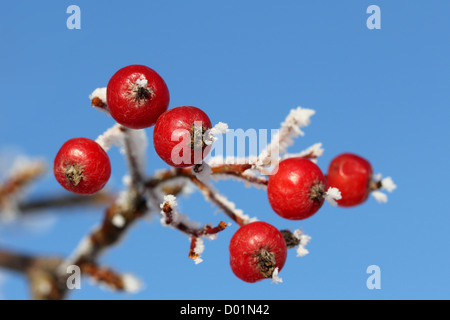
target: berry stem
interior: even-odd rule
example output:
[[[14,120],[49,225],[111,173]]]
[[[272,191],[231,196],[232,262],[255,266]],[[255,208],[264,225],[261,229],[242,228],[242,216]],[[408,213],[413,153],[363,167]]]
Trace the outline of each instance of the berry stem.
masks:
[[[374,191],[378,190],[382,188],[382,182],[380,181],[371,180],[369,183],[369,189],[371,192]]]
[[[291,231],[287,230],[280,230],[281,234],[282,234],[284,239],[286,243],[287,248],[290,249],[295,247],[300,244],[301,240],[296,237],[295,237]]]

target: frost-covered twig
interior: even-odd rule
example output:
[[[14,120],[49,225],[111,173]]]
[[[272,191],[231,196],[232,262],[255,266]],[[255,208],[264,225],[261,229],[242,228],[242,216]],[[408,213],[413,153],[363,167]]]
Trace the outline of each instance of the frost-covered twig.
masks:
[[[221,194],[210,185],[201,181],[194,176],[190,176],[191,180],[199,189],[202,193],[206,199],[213,203],[230,218],[234,221],[241,226],[251,222],[256,221],[256,218],[251,218],[243,213],[242,209],[237,209],[234,203],[229,200],[223,195]]]
[[[395,183],[393,181],[391,177],[387,177],[382,179],[382,175],[381,174],[377,174],[374,178],[370,185],[370,188],[372,196],[380,203],[386,203],[388,200],[388,196],[383,192],[380,190],[384,190],[390,193],[392,193],[397,187]]]
[[[267,185],[268,181],[266,176],[257,175],[251,170],[252,166],[251,164],[228,164],[224,163],[216,164],[213,166],[208,162],[206,162],[211,171],[208,170],[205,175],[210,177],[215,180],[228,179],[234,178],[245,183],[248,186],[252,186],[265,189]],[[168,182],[182,178],[185,179],[191,179],[191,177],[196,175],[199,173],[192,172],[193,168],[173,168],[171,169],[158,171],[155,175],[146,179],[145,185],[147,188],[152,189],[159,185],[168,183]],[[202,178],[201,180],[206,180]]]
[[[204,135],[203,140],[206,145],[212,145],[218,138],[215,136],[219,135],[224,134],[228,132],[228,124],[221,122],[217,124],[212,128],[206,131]]]
[[[297,250],[297,256],[299,257],[303,257],[310,253],[309,252],[305,247],[310,242],[311,238],[311,237],[305,234],[301,229],[298,229],[293,232],[289,230],[282,230],[280,231],[282,234],[286,243],[288,249],[297,247],[296,252]]]
[[[124,138],[123,153],[125,153],[133,186],[140,187],[144,183],[144,179],[146,170],[146,152],[148,143],[146,133],[144,129],[138,130],[134,130],[123,127],[121,127],[124,133]]]
[[[40,160],[33,160],[23,157],[19,157],[15,162],[12,167],[6,180],[2,183],[0,183],[0,218],[5,218],[12,221],[20,211],[20,203],[24,200],[27,189],[30,185],[33,182],[38,178],[43,175],[46,170],[46,164]]]
[[[123,146],[124,132],[123,128],[120,124],[116,124],[110,128],[97,138],[96,141],[105,151],[108,151],[111,147],[115,145],[121,147],[119,146]]]
[[[98,88],[93,91],[89,96],[89,98],[91,101],[91,105],[98,110],[104,112],[108,114],[110,114],[107,104],[107,89],[108,88],[104,87],[102,88]]]
[[[311,159],[312,161],[316,161],[318,157],[322,156],[324,152],[324,150],[322,147],[322,143],[317,143],[313,145],[302,151],[298,153],[292,154],[284,154],[281,158],[280,156],[280,160],[282,160],[290,158],[298,157]],[[274,161],[276,162],[272,162],[272,165],[274,165],[278,162]]]
[[[80,267],[82,274],[90,276],[93,283],[104,285],[111,289],[115,291],[122,291],[130,293],[135,293],[139,291],[142,287],[141,281],[131,274],[121,274],[109,268],[91,263],[85,263]]]
[[[164,197],[164,201],[161,205],[161,222],[163,226],[170,226],[179,230],[191,237],[205,237],[214,238],[217,233],[224,230],[227,226],[226,222],[221,221],[216,227],[212,227],[209,223],[200,228],[198,223],[190,222],[185,215],[180,214],[177,209],[177,205],[176,198],[172,195],[167,195]]]
[[[107,209],[102,223],[83,239],[72,255],[61,264],[60,269],[61,273],[64,273],[68,265],[79,265],[85,262],[96,262],[99,257],[108,249],[118,242],[135,220],[143,216],[147,211],[147,204],[142,195],[134,190],[130,190],[125,201],[121,198],[119,199]]]
[[[115,196],[112,194],[103,191],[91,196],[68,195],[46,196],[34,199],[32,199],[19,203],[18,208],[21,213],[26,214],[37,213],[35,212],[50,210],[58,208],[68,208],[80,206],[98,206],[110,204],[114,200]]]
[[[65,285],[65,281],[59,281],[58,267],[63,260],[59,257],[44,257],[14,252],[2,249],[0,249],[0,267],[26,275],[30,280],[31,290],[35,299],[60,299],[64,297],[67,291],[67,287]],[[112,289],[119,291],[124,291],[132,293],[138,289],[138,286],[132,283],[135,278],[129,274],[120,274],[109,268],[99,266],[95,263],[86,262],[79,265],[82,275],[88,275],[95,281],[106,285]],[[139,283],[135,279],[134,283]]]
[[[287,152],[288,147],[292,145],[295,138],[304,135],[304,133],[301,129],[309,125],[311,116],[315,114],[314,110],[299,107],[291,110],[289,114],[281,125],[279,132],[273,137],[271,142],[261,154],[255,164],[258,167],[270,166],[273,161],[278,161],[279,157]]]
[[[178,206],[175,195],[165,195],[164,198],[164,202],[160,205],[161,211],[161,224],[164,226],[169,226],[179,230],[184,233],[190,236],[198,234],[198,230],[199,223],[195,223],[190,221],[186,216],[178,212],[177,206]]]
[[[24,158],[20,158],[13,166],[6,181],[0,184],[0,204],[8,198],[16,195],[20,192],[24,190],[27,186],[45,173],[47,165],[43,161],[39,160],[29,160]]]
[[[207,163],[203,161],[202,164],[193,166],[192,171],[195,176],[201,181],[206,182],[210,179],[212,173],[212,169],[211,168]]]
[[[32,294],[34,299],[44,299],[48,300],[61,299],[65,297],[65,291],[55,276],[55,271],[62,259],[58,257],[42,257],[0,249],[0,267],[6,269],[23,274],[29,279]]]
[[[203,261],[200,257],[204,250],[204,243],[202,237],[206,237],[212,239],[216,237],[218,233],[222,231],[227,227],[226,223],[222,221],[215,227],[213,227],[209,224],[202,227],[197,227],[198,224],[194,224],[188,220],[186,216],[179,213],[177,207],[176,197],[172,195],[165,195],[164,201],[161,205],[161,222],[163,226],[170,226],[181,231],[189,236],[191,243],[189,254],[189,258],[193,259],[197,264]]]
[[[276,267],[273,272],[272,275],[272,282],[276,284],[281,283],[283,282],[282,278],[279,275],[279,269],[280,268]]]

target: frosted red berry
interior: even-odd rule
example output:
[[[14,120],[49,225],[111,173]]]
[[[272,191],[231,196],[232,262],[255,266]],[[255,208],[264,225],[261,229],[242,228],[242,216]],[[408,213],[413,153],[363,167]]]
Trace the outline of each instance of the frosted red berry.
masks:
[[[171,166],[176,167],[188,167],[197,164],[201,164],[203,158],[207,156],[212,146],[206,144],[203,139],[206,132],[212,127],[210,119],[205,112],[198,108],[190,106],[181,106],[169,110],[162,114],[158,119],[153,132],[153,139],[155,150],[162,160]]]
[[[372,180],[373,172],[371,164],[365,159],[355,154],[349,153],[344,153],[334,158],[330,163],[327,175],[328,182],[331,187],[335,187],[339,189],[343,198],[337,201],[338,205],[345,207],[355,206],[365,202],[369,195],[370,191],[370,185]]]
[[[86,195],[91,195],[101,190],[105,185],[109,179],[111,174],[111,167],[109,157],[101,146],[93,140],[85,138],[76,138],[66,141],[57,154],[54,161],[54,175],[59,184],[67,190],[77,194]]]
[[[280,162],[273,174],[269,176],[268,187],[267,191],[269,202],[273,210],[279,215],[284,218],[292,220],[300,220],[308,218],[315,214],[322,207],[327,187],[327,182],[320,168],[315,164],[309,160],[304,158],[290,158]]]
[[[283,236],[279,230],[270,224],[258,221],[247,224],[239,228],[230,241],[229,249],[230,257],[230,265],[233,272],[238,278],[244,281],[252,283],[268,278],[272,278],[273,273],[277,267],[280,272],[285,263],[287,256],[287,247]]]
[[[143,65],[131,65],[121,69],[114,74],[110,80],[107,87],[107,103],[111,116],[120,124],[126,127],[134,129],[143,129],[154,125],[161,114],[167,110],[170,100],[169,91],[165,82],[161,76],[155,70]]]

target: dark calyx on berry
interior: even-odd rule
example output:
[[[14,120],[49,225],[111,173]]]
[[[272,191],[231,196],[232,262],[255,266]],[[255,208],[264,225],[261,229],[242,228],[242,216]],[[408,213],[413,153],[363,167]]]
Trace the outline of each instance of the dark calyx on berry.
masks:
[[[266,278],[272,278],[273,273],[275,269],[276,262],[275,258],[275,254],[263,248],[261,248],[258,253],[254,254],[255,259],[257,263],[260,274]]]
[[[190,137],[191,141],[190,148],[193,150],[201,150],[207,145],[204,141],[204,136],[208,128],[201,126],[197,126],[193,124],[190,131]]]
[[[131,98],[139,104],[143,103],[148,100],[152,98],[153,94],[153,91],[146,85],[144,85],[140,83],[134,83],[131,85],[130,96]]]
[[[79,165],[75,164],[70,164],[72,165],[67,165],[65,175],[67,179],[72,185],[77,186],[81,181],[83,177],[83,171],[81,167]]]
[[[326,192],[325,190],[325,186],[321,181],[317,180],[316,180],[313,185],[310,189],[310,193],[309,197],[314,201],[321,202],[324,198]]]

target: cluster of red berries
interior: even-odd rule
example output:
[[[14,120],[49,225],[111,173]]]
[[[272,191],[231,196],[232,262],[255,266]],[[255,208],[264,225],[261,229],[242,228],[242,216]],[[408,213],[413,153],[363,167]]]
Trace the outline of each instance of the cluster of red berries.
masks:
[[[195,107],[183,106],[167,110],[170,100],[169,91],[166,84],[157,72],[148,67],[140,65],[131,65],[121,69],[112,76],[107,87],[107,108],[115,121],[125,127],[133,129],[143,129],[155,125],[153,136],[154,147],[158,155],[168,164],[175,167],[187,167],[199,163],[210,152],[210,146],[203,141],[204,133],[212,127],[210,119],[203,111]],[[355,206],[365,201],[369,195],[372,176],[372,169],[370,163],[357,155],[346,153],[335,158],[330,164],[326,177],[316,164],[305,158],[292,158],[281,161],[274,174],[269,177],[268,186],[268,200],[274,211],[283,218],[297,220],[309,218],[317,212],[323,204],[328,187],[337,187],[340,191],[343,198],[336,202],[341,206]],[[286,260],[287,250],[286,240],[278,229],[266,222],[255,222],[242,226],[234,235],[229,245],[231,267],[236,276],[247,282],[255,282],[265,278],[271,278],[276,269],[281,270]],[[58,182],[66,189],[77,194],[88,195],[93,194],[101,190],[110,178],[111,166],[109,158],[105,151],[97,142],[86,138],[75,138],[66,142],[59,151],[54,162],[54,174]]]
[[[300,220],[308,218],[315,214],[319,210],[323,204],[328,187],[333,187],[338,189],[341,193],[342,198],[336,202],[339,206],[348,207],[359,205],[367,199],[371,189],[373,171],[370,163],[365,159],[357,155],[349,153],[344,153],[334,158],[330,163],[327,175],[325,176],[317,165],[308,159],[304,158],[292,158],[284,160],[279,164],[274,174],[269,177],[268,188],[268,195],[269,201],[274,211],[279,215],[284,218],[292,220]]]
[[[280,162],[273,175],[269,176],[268,189],[267,188],[269,202],[276,213],[284,218],[292,220],[301,220],[311,217],[320,209],[324,202],[324,196],[328,187],[334,187],[340,190],[342,198],[336,202],[340,206],[347,207],[359,205],[367,199],[371,189],[373,171],[370,163],[360,156],[349,153],[344,153],[334,158],[330,163],[327,176],[325,176],[317,165],[308,159],[304,158],[290,158]],[[273,226],[264,222],[254,222],[241,227],[233,236],[229,247],[231,268],[237,277],[247,282],[255,282],[267,278],[271,278],[276,267],[280,272],[286,261],[287,242],[280,231]]]
[[[107,85],[107,106],[110,113],[117,123],[132,129],[143,129],[155,125],[153,137],[155,150],[162,160],[174,167],[187,167],[199,163],[210,152],[210,147],[204,143],[203,136],[207,130],[211,129],[211,121],[203,111],[195,107],[189,106],[180,106],[167,111],[170,99],[169,92],[166,84],[160,75],[149,67],[141,65],[131,65],[121,69],[114,74]],[[88,138],[75,138],[66,142],[59,151],[54,162],[54,174],[58,182],[67,190],[82,195],[91,195],[101,190],[110,178],[111,170],[110,162],[106,153],[99,144]]]

